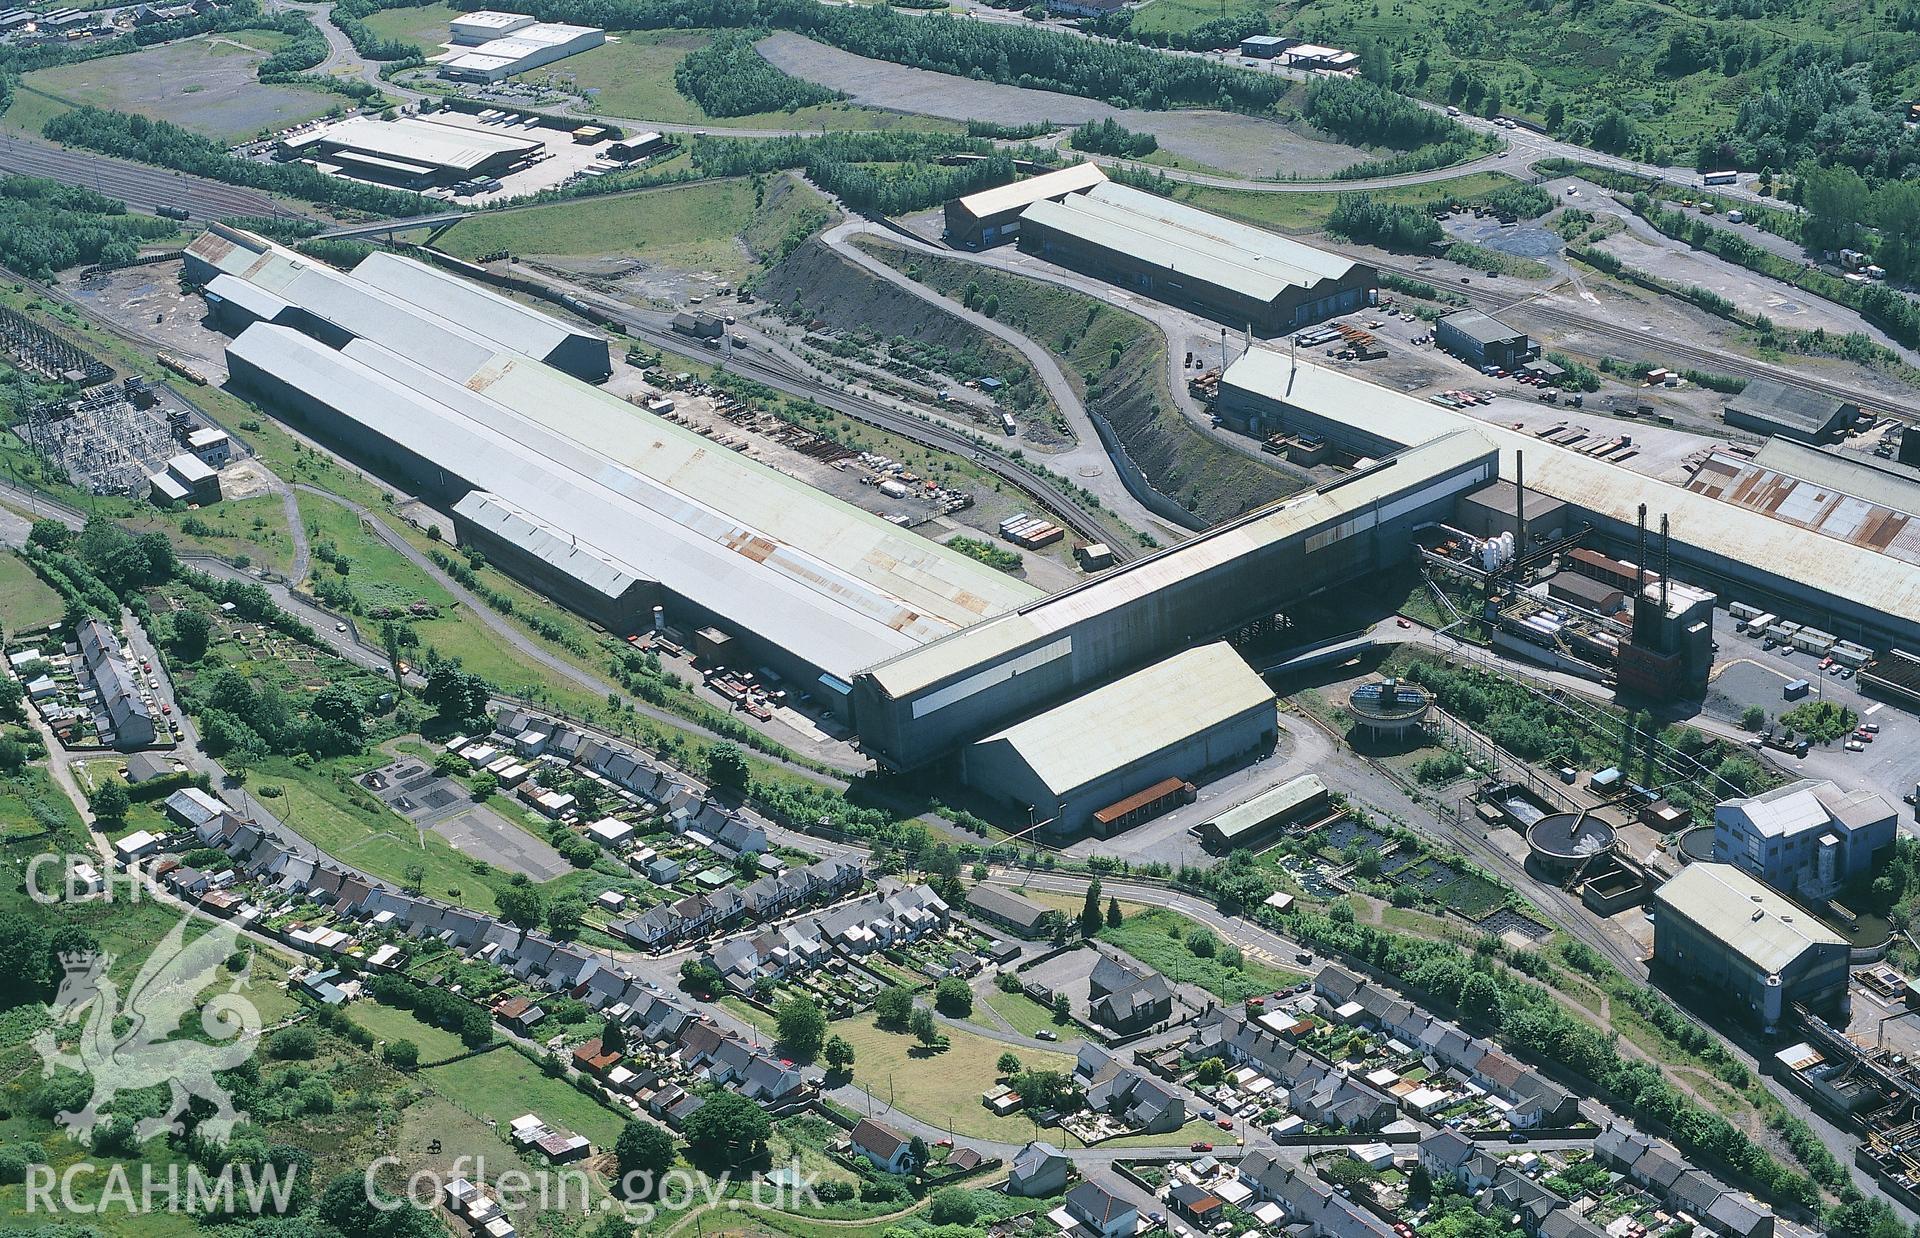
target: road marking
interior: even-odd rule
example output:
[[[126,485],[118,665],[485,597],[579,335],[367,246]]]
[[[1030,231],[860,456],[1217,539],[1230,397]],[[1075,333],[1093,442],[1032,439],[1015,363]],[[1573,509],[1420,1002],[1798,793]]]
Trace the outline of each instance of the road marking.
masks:
[[[1884,707],[1884,702],[1873,704],[1862,711],[1862,717],[1870,717]]]

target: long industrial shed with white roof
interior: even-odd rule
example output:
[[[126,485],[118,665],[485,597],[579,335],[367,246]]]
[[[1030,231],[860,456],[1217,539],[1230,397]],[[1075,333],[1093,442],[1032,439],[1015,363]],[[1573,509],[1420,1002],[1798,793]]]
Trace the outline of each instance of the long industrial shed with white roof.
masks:
[[[267,291],[284,312],[247,322],[227,350],[232,379],[331,444],[389,473],[454,514],[458,533],[508,568],[616,631],[640,631],[660,604],[677,627],[722,624],[756,658],[844,715],[852,676],[860,668],[1034,599],[1033,587],[794,480],[512,349],[507,336],[589,369],[594,359],[559,321],[397,258],[384,258],[369,274],[420,295],[403,298],[242,233],[222,230],[197,240],[189,253],[198,270]]]

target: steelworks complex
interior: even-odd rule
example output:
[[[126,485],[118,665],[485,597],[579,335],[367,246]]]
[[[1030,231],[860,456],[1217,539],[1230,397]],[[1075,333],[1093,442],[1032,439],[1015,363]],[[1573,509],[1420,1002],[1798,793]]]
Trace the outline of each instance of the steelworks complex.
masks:
[[[863,751],[887,769],[941,766],[1050,838],[1116,831],[1191,796],[1193,780],[1269,748],[1276,728],[1270,692],[1220,636],[1417,556],[1416,534],[1482,508],[1547,494],[1566,510],[1552,521],[1627,545],[1640,507],[1672,520],[1672,555],[1698,578],[1779,597],[1828,629],[1901,645],[1920,637],[1920,583],[1870,548],[1682,488],[1262,348],[1251,349],[1225,373],[1215,411],[1238,429],[1306,431],[1371,458],[1350,473],[1051,595],[743,457],[591,385],[609,372],[605,340],[429,266],[376,253],[345,274],[240,231],[217,226],[189,247],[187,278],[204,286],[218,320],[236,335],[227,352],[233,381],[348,454],[394,475],[451,516],[459,537],[548,595],[623,635],[652,627],[657,606],[677,631],[716,627],[825,711],[850,722]],[[1684,659],[1697,640],[1693,592],[1681,591],[1681,634],[1651,650]],[[1215,686],[1195,709],[1174,708],[1196,676]],[[1513,483],[1524,450],[1524,493]]]

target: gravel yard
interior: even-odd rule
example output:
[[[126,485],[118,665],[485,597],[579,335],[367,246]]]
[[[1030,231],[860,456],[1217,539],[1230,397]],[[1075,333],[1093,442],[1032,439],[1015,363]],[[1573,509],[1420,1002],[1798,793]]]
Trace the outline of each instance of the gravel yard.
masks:
[[[1070,95],[998,84],[907,67],[854,55],[789,32],[779,32],[756,45],[767,60],[787,73],[843,91],[861,104],[959,120],[986,119],[1012,124],[1052,121],[1067,126],[1110,117],[1131,130],[1154,133],[1164,150],[1186,159],[1247,177],[1295,176],[1308,179],[1326,177],[1365,158],[1364,152],[1344,145],[1306,138],[1276,121],[1217,111],[1151,112],[1121,109],[1098,101]]]

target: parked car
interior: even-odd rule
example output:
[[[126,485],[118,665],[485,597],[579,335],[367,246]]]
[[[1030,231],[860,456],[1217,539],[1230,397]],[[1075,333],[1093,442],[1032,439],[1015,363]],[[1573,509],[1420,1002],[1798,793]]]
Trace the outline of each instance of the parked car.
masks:
[[[1050,1029],[1042,1029],[1037,1030],[1035,1034],[1036,1039],[1047,1041],[1056,1041],[1059,1039],[1058,1034]]]
[[[1213,1149],[1213,1143],[1202,1141],[1196,1141],[1190,1144],[1190,1151],[1197,1152],[1211,1152]]]

